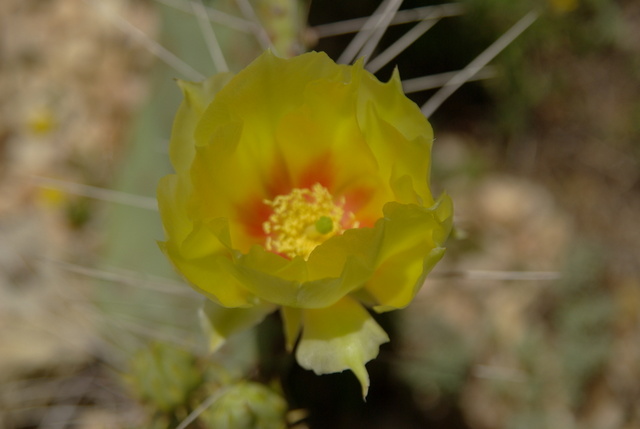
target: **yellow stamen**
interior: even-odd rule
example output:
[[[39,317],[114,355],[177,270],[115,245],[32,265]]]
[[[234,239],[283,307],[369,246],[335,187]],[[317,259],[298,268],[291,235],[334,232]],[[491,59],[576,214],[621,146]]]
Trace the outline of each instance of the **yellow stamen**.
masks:
[[[333,197],[325,187],[317,183],[310,188],[303,189],[295,188],[288,194],[276,196],[273,200],[264,200],[265,204],[273,208],[273,212],[267,221],[263,223],[263,230],[268,235],[265,246],[267,250],[276,252],[290,257],[301,256],[306,260],[314,248],[329,238],[342,233],[345,229],[358,227],[358,223],[353,220],[354,216],[350,212],[346,217],[344,208],[345,200],[343,196],[335,203]],[[345,226],[345,218],[349,224]]]

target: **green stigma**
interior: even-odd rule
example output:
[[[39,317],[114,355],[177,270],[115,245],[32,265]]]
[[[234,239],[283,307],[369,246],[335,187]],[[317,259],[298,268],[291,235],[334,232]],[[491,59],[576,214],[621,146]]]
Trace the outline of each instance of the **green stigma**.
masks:
[[[316,231],[321,234],[326,234],[330,233],[333,229],[333,222],[331,218],[327,216],[322,216],[316,221],[315,225]]]

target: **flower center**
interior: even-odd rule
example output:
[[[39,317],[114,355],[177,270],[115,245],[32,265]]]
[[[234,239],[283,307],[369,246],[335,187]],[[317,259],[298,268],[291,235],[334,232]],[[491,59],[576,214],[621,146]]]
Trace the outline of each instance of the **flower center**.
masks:
[[[273,200],[264,200],[264,203],[273,209],[271,216],[263,224],[263,230],[267,234],[266,245],[266,250],[276,252],[292,258],[296,256],[301,256],[306,260],[314,248],[332,236],[342,233],[345,229],[358,227],[358,223],[354,219],[353,212],[345,213],[344,207],[345,201],[344,196],[335,203],[333,197],[325,187],[317,183],[310,188],[300,189],[295,187],[289,194],[276,196]]]

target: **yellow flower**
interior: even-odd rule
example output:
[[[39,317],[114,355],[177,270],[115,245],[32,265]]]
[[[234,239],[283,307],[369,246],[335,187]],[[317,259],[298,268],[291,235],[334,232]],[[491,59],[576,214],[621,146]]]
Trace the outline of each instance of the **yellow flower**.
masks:
[[[364,69],[361,62],[353,66],[337,65],[323,53],[309,53],[284,60],[267,51],[237,75],[221,74],[200,83],[179,82],[185,97],[176,117],[170,144],[170,158],[177,173],[163,178],[158,187],[158,201],[167,239],[160,247],[191,285],[212,300],[204,308],[214,350],[231,334],[259,323],[268,313],[280,309],[289,350],[299,338],[295,356],[301,366],[321,374],[351,369],[360,381],[365,396],[370,382],[364,364],[377,356],[380,345],[390,340],[364,307],[383,312],[408,306],[431,269],[444,254],[443,244],[451,229],[452,205],[448,195],[434,200],[428,184],[432,129],[416,105],[404,96],[397,73],[385,85]]]

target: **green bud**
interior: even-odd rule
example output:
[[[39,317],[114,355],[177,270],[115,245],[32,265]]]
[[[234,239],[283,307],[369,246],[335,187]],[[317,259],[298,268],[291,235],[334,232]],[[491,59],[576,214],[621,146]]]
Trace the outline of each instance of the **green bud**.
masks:
[[[201,414],[200,419],[205,423],[207,428],[226,429],[282,429],[286,428],[285,417],[287,406],[286,401],[277,393],[271,389],[261,384],[253,382],[242,381],[234,385],[227,386],[220,391],[219,396],[212,405]]]
[[[202,381],[201,375],[195,363],[195,358],[188,352],[160,343],[155,343],[135,354],[130,364],[130,373],[127,378],[138,398],[144,402],[163,412],[170,412],[186,403],[191,392],[199,386]]]

